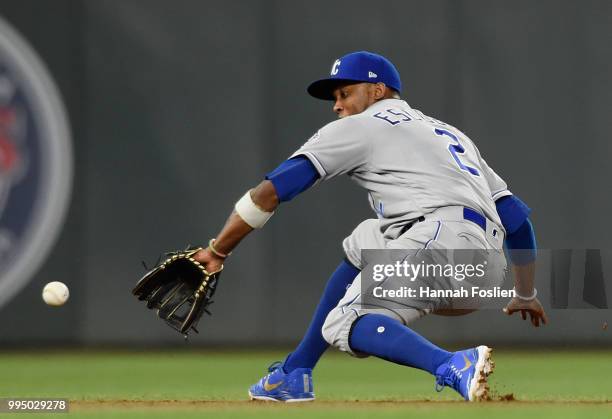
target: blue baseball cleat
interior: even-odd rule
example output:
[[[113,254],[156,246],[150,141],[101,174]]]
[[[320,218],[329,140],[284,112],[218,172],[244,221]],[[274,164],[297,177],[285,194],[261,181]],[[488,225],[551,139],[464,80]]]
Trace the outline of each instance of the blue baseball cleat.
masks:
[[[491,358],[492,349],[486,346],[477,346],[479,347],[466,350],[455,352],[449,361],[439,366],[436,372],[436,390],[441,392],[445,385],[454,389],[463,396],[465,400],[472,401],[478,401],[487,400],[489,396],[489,388],[487,382],[487,378],[493,371],[495,365]]]
[[[312,382],[312,369],[308,368],[298,368],[289,373],[285,373],[282,367],[283,363],[279,362],[275,362],[268,369],[269,373],[258,381],[258,382],[250,387],[249,394],[251,400],[258,400],[288,402],[300,402],[311,401],[315,399]]]

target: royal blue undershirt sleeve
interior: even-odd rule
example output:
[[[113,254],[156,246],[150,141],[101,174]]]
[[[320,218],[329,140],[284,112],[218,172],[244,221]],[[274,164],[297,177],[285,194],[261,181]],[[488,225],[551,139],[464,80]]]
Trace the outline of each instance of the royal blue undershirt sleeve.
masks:
[[[298,156],[287,160],[282,163],[274,170],[265,175],[265,179],[270,180],[274,186],[280,202],[285,202],[289,201],[312,186],[320,176],[316,169],[309,159],[303,156]]]
[[[529,219],[526,219],[524,223],[513,233],[507,235],[505,242],[509,252],[509,256],[512,262],[516,265],[525,265],[535,261],[537,254],[537,246],[533,227]]]
[[[524,202],[514,195],[502,197],[495,202],[497,211],[504,227],[507,233],[510,234],[517,230],[524,222],[530,214],[531,210]]]
[[[510,260],[517,265],[525,265],[535,261],[537,254],[537,246],[533,227],[528,217],[531,210],[525,203],[515,196],[511,195],[502,197],[496,201],[496,208],[505,229],[507,233],[505,243],[509,253]]]

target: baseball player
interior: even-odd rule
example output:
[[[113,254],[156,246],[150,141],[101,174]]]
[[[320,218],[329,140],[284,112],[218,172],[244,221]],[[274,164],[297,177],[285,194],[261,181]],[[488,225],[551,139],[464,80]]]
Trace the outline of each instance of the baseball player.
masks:
[[[413,109],[401,97],[401,83],[399,73],[390,61],[377,54],[361,51],[345,55],[333,63],[329,77],[314,82],[306,89],[313,97],[331,101],[339,119],[324,126],[286,161],[265,176],[264,180],[238,200],[224,227],[195,258],[210,271],[216,271],[244,237],[267,222],[278,206],[320,182],[345,174],[366,190],[377,218],[363,221],[343,243],[345,258],[331,276],[305,336],[297,348],[284,361],[272,364],[269,373],[248,389],[251,399],[293,402],[314,400],[312,369],[329,344],[358,357],[371,355],[399,364],[428,371],[434,376],[437,391],[448,385],[470,402],[487,398],[487,377],[492,371],[491,349],[484,345],[451,353],[435,345],[408,327],[411,322],[427,314],[453,315],[466,314],[470,310],[459,310],[439,299],[414,301],[404,298],[402,311],[363,304],[360,293],[361,271],[365,266],[361,258],[361,249],[402,249],[412,253],[427,249],[491,249],[503,255],[504,242],[509,251],[515,279],[515,294],[504,310],[508,315],[520,310],[524,320],[529,315],[534,327],[546,322],[546,316],[538,299],[533,279],[536,244],[527,206],[509,191],[506,184],[487,164],[472,141],[456,128]],[[504,259],[494,276],[506,268]]]

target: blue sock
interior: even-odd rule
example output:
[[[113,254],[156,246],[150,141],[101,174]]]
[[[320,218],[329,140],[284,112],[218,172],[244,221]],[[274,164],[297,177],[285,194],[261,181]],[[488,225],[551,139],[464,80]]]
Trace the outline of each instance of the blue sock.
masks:
[[[328,281],[328,282],[306,333],[299,345],[286,359],[282,368],[287,374],[297,368],[314,368],[319,359],[328,347],[327,342],[322,338],[321,329],[328,314],[337,304],[345,294],[347,288],[353,281],[360,271],[345,259],[337,268]]]
[[[352,350],[368,354],[399,364],[421,369],[435,374],[437,368],[451,357],[452,353],[446,351],[433,344],[420,335],[397,320],[380,314],[367,314],[357,319],[353,325],[349,339],[349,344]]]

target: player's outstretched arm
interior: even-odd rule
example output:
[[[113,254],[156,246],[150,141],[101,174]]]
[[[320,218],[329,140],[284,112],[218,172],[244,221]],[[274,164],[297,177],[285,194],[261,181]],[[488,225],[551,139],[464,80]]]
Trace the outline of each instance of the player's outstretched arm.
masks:
[[[213,248],[210,246],[200,251],[193,256],[196,260],[205,265],[206,270],[210,272],[216,271],[220,269],[224,260],[231,252],[254,228],[250,225],[234,210],[229,216],[224,226],[218,234],[213,243]],[[250,199],[255,207],[251,210],[272,214],[279,204],[279,199],[273,184],[268,180],[264,180],[256,187],[247,192],[250,196]],[[243,197],[242,200],[249,201]]]
[[[505,314],[511,315],[516,312],[520,312],[524,321],[528,314],[533,325],[538,328],[540,324],[546,324],[548,320],[541,304],[537,298],[537,292],[535,286],[535,262],[537,254],[537,248],[534,230],[528,216],[531,211],[527,205],[515,196],[511,195],[502,197],[496,201],[496,209],[507,233],[505,244],[509,252],[515,284],[514,288],[516,295],[507,305],[504,309]]]
[[[289,201],[312,186],[319,177],[317,170],[307,157],[297,156],[285,161],[270,173],[266,174],[265,180],[242,197],[236,205],[235,209],[228,218],[225,225],[212,244],[207,248],[199,252],[194,256],[197,261],[204,264],[209,272],[215,271],[221,268],[223,260],[253,229],[262,227],[280,203]]]
[[[543,308],[540,302],[537,298],[537,291],[535,287],[535,262],[537,253],[536,248],[535,235],[529,218],[526,218],[523,222],[516,230],[509,232],[506,238],[506,243],[512,263],[512,271],[514,275],[514,290],[516,295],[507,305],[504,309],[505,314],[511,315],[516,312],[520,312],[523,320],[526,320],[528,315],[533,326],[538,327],[542,324],[546,324],[548,320]]]

